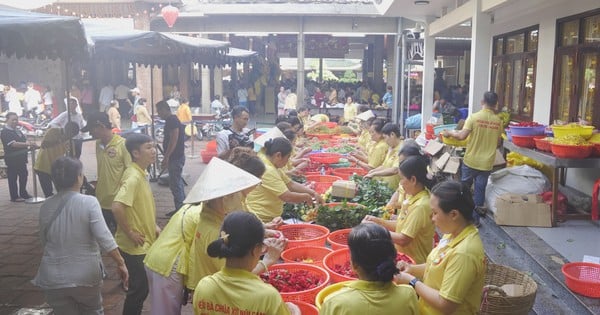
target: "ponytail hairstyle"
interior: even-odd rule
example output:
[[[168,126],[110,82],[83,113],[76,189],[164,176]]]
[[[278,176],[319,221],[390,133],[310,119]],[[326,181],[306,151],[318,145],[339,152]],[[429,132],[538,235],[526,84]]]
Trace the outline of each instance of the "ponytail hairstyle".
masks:
[[[428,173],[428,167],[430,164],[430,160],[427,156],[417,155],[415,156],[410,156],[406,158],[399,164],[399,168],[401,175],[408,179],[415,177],[417,182],[430,189],[434,186],[433,175]]]
[[[282,156],[288,156],[292,151],[292,145],[290,141],[285,138],[280,137],[271,139],[265,142],[264,146],[266,155],[270,157],[280,152]]]
[[[220,158],[230,163],[259,178],[261,178],[264,173],[266,169],[263,162],[251,148],[238,146],[221,154]]]
[[[348,237],[348,245],[350,250],[352,265],[360,267],[369,281],[374,281],[387,282],[392,281],[394,275],[398,273],[395,260],[397,252],[391,238],[390,232],[386,229],[376,224],[360,224],[352,229]]]
[[[438,199],[439,207],[444,213],[448,213],[455,209],[469,222],[473,222],[473,213],[475,206],[471,193],[470,188],[458,181],[448,180],[440,183],[434,186],[431,192]]]
[[[262,244],[264,239],[264,228],[262,222],[252,213],[240,211],[230,212],[226,217],[221,227],[221,234],[220,238],[210,243],[207,249],[207,253],[210,257],[217,258],[241,258],[246,256],[258,245]]]

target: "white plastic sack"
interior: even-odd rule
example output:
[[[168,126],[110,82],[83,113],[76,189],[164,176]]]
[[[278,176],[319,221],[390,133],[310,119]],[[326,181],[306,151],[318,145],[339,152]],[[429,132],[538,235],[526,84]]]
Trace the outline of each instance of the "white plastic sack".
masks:
[[[539,194],[549,190],[551,186],[547,177],[539,171],[527,165],[522,165],[503,169],[493,172],[488,179],[486,190],[485,198],[488,209],[495,213],[496,209],[495,204],[497,196],[510,193],[517,194]]]

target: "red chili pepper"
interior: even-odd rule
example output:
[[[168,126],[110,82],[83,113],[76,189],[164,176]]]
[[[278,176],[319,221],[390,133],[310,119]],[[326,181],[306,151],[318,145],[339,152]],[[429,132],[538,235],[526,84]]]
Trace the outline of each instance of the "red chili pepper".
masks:
[[[279,292],[296,292],[303,291],[314,288],[321,284],[323,280],[320,277],[305,270],[299,270],[291,272],[284,269],[278,269],[269,271],[260,275],[261,279],[266,283],[273,285]]]

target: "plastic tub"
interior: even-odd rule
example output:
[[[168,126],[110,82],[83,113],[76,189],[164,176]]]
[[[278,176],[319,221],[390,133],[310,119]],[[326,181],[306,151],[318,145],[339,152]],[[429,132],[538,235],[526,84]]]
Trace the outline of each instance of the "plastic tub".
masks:
[[[326,298],[333,293],[338,291],[348,284],[353,281],[345,281],[343,282],[336,283],[328,286],[321,290],[317,295],[316,299],[315,304],[318,309],[322,309],[321,308]]]
[[[313,153],[308,155],[308,157],[312,163],[331,164],[333,164],[338,163],[342,155],[338,153],[327,153],[323,152],[321,153]]]
[[[551,148],[552,152],[556,157],[566,159],[583,159],[589,157],[592,153],[594,146],[590,145],[561,145],[552,143]]]
[[[326,227],[314,224],[289,224],[280,226],[279,230],[288,240],[286,249],[302,246],[316,246],[321,247],[325,246],[326,239],[330,232]]]
[[[586,139],[592,138],[594,127],[592,126],[584,126],[576,124],[569,124],[567,125],[558,125],[552,126],[552,130],[555,138],[558,138],[570,135],[579,135]]]
[[[535,146],[538,150],[546,152],[551,152],[551,141],[547,140],[547,138],[545,137],[543,138],[534,138]]]
[[[217,156],[217,152],[215,151],[208,151],[204,150],[200,152],[202,160],[203,163],[208,164],[213,157]]]
[[[347,180],[354,174],[356,174],[360,176],[363,176],[367,174],[367,172],[365,169],[356,167],[340,167],[342,168],[337,168],[333,169],[333,175],[338,176],[345,180]]]
[[[327,238],[327,241],[330,245],[331,249],[335,251],[339,249],[348,248],[348,243],[347,245],[348,237],[348,236],[352,229],[348,228],[349,229],[343,229],[332,232],[330,234]]]
[[[336,250],[326,256],[323,261],[324,268],[326,269],[329,274],[332,283],[336,283],[346,281],[355,280],[358,278],[348,276],[338,273],[334,270],[336,265],[342,266],[351,260],[350,251],[348,248],[341,248],[343,249]]]
[[[434,127],[434,134],[437,135],[446,130],[455,130],[457,126],[457,124],[444,124],[446,125],[442,125]]]
[[[600,298],[600,264],[580,262],[566,263],[561,269],[562,272],[565,277],[565,281],[568,288],[577,293],[589,297],[596,298]]]
[[[306,302],[302,301],[293,301],[292,303],[298,306],[302,315],[318,315],[319,311],[319,310],[316,306]]]
[[[208,141],[206,145],[206,151],[212,151],[216,152],[217,150],[217,145],[216,140],[210,140],[212,141]]]
[[[306,181],[309,182],[314,182],[315,184],[314,189],[317,193],[322,194],[326,192],[332,185],[335,181],[342,180],[342,178],[338,176],[326,175],[315,175],[317,176],[311,175],[313,176],[306,176]]]
[[[332,252],[332,250],[328,248],[319,246],[300,246],[286,249],[281,253],[281,257],[285,263],[299,263],[316,265],[320,267],[324,267],[322,261],[326,255]]]
[[[535,138],[545,138],[545,135],[529,136],[522,136],[513,134],[512,137],[512,142],[517,146],[527,148],[535,148]]]
[[[315,274],[321,278],[322,280],[321,284],[320,284],[314,288],[302,291],[294,292],[279,292],[282,297],[283,301],[288,302],[302,301],[311,304],[315,303],[316,297],[319,292],[329,284],[330,277],[327,271],[320,267],[312,265],[307,264],[289,263],[284,264],[280,264],[272,265],[269,269],[269,271],[276,270],[286,270],[290,272],[293,272],[301,270],[305,270],[312,274]]]
[[[528,136],[545,135],[545,131],[546,127],[542,125],[543,126],[528,127],[522,126],[524,127],[518,126],[509,126],[511,133],[512,136]]]

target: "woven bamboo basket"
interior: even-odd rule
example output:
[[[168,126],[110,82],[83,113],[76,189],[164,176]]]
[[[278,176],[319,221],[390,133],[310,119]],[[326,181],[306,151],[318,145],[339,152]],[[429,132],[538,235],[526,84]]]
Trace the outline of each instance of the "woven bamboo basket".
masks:
[[[511,267],[489,263],[487,266],[483,296],[480,309],[480,314],[485,315],[498,315],[502,314],[513,315],[527,315],[534,305],[537,289],[537,283],[528,275]],[[500,287],[507,284],[523,285],[524,294],[521,296],[508,296]]]

